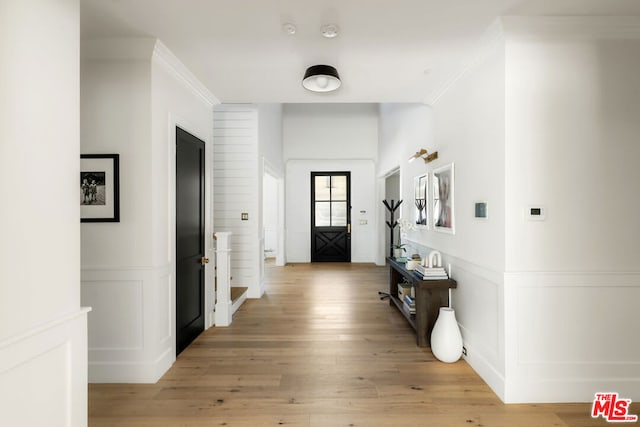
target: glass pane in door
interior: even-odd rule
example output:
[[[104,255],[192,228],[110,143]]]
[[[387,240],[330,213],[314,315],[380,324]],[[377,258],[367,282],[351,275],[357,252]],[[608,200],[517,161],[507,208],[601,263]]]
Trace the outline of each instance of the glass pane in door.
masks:
[[[330,188],[331,184],[331,176],[316,176],[314,184],[315,196],[315,201],[329,201],[331,198]]]
[[[342,227],[347,226],[347,202],[331,202],[331,226],[338,227]]]
[[[331,176],[331,199],[334,201],[345,201],[347,198],[347,180],[346,176]]]
[[[330,202],[315,202],[315,227],[327,227],[331,226]]]

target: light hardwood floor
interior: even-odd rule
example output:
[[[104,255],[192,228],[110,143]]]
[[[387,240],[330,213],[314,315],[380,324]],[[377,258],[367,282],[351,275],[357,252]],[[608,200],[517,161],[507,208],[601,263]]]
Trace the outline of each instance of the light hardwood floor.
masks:
[[[436,361],[429,350],[416,347],[414,333],[397,310],[378,298],[377,291],[387,289],[388,268],[356,264],[296,264],[285,267],[267,266],[266,293],[262,299],[247,301],[236,314],[230,327],[209,329],[181,354],[173,366],[156,385],[89,385],[89,426],[294,426],[317,427],[337,426],[380,427],[444,426],[585,426],[608,425],[603,419],[594,420],[589,416],[591,404],[504,405],[464,360],[451,365]],[[640,414],[639,405],[634,403],[631,413]]]

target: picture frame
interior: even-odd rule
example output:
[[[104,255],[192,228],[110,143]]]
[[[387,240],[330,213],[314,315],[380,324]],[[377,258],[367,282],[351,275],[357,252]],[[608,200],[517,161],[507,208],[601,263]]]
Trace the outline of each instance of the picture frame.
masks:
[[[455,234],[455,208],[454,204],[455,196],[455,176],[454,163],[450,164],[434,169],[432,173],[432,198],[433,202],[432,207],[432,222],[434,230],[445,233]]]
[[[80,154],[80,200],[81,222],[120,222],[119,179],[119,154]]]
[[[414,220],[417,227],[423,227],[428,228],[429,219],[428,210],[428,173],[426,173],[421,175],[414,177]]]

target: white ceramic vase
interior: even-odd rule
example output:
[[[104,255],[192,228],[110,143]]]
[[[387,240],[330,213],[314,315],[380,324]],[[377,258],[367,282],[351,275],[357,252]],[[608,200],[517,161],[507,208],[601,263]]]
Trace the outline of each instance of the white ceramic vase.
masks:
[[[463,345],[462,338],[456,318],[454,309],[446,307],[440,307],[439,314],[431,334],[431,350],[436,358],[443,362],[452,363],[460,359]]]

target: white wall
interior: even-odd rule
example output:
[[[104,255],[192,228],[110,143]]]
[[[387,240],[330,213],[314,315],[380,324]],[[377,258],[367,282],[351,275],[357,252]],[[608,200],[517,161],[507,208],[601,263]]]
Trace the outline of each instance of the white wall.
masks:
[[[278,207],[277,203],[278,199],[278,183],[276,179],[270,175],[264,175],[263,188],[263,213],[264,235],[264,244],[265,256],[269,258],[275,258],[276,251],[278,243]]]
[[[454,79],[433,105],[434,146],[441,158],[426,167],[427,171],[449,162],[455,162],[456,234],[450,235],[424,229],[409,233],[406,238],[421,254],[435,248],[443,252],[459,285],[452,297],[468,354],[466,359],[505,402],[590,402],[597,391],[614,390],[633,400],[638,400],[640,344],[632,338],[640,326],[640,318],[634,304],[640,295],[637,263],[639,226],[634,214],[639,208],[634,185],[640,178],[634,159],[640,154],[638,144],[640,104],[637,81],[640,64],[638,28],[608,18],[508,18],[491,27],[468,68]],[[547,221],[530,222],[522,215],[526,206],[539,204],[547,209]],[[408,126],[402,119],[381,108],[381,129]],[[489,220],[473,220],[473,201],[482,199],[489,203]],[[401,164],[403,196],[410,197],[412,175],[417,171]],[[381,152],[393,138],[381,137]],[[616,225],[601,226],[608,221]]]
[[[455,163],[455,235],[444,234],[431,230],[426,238],[429,244],[448,254],[495,272],[503,272],[505,260],[504,234],[505,130],[504,48],[502,41],[487,46],[482,59],[465,73],[434,105],[434,149],[439,152],[439,159],[428,164],[426,169],[430,172],[442,165]],[[489,216],[487,220],[474,219],[474,201],[484,201],[488,202]],[[413,185],[403,190],[405,195],[411,194]]]
[[[99,154],[116,153],[120,155],[120,223],[83,223],[81,236],[82,248],[82,269],[97,267],[152,266],[152,223],[149,219],[152,211],[152,193],[148,190],[151,186],[151,70],[150,61],[154,39],[141,39],[136,41],[122,40],[117,42],[123,52],[136,46],[135,58],[125,59],[105,55],[103,43],[83,41],[81,72],[81,153],[86,154]]]
[[[258,117],[257,108],[252,105],[238,105],[223,104],[214,108],[214,212],[215,222],[213,230],[233,233],[230,238],[231,246],[231,275],[233,279],[230,286],[249,288],[247,296],[251,298],[258,298],[263,294],[260,285],[260,231],[259,227],[261,207],[258,203],[260,191],[258,186],[260,173],[258,157]],[[241,220],[241,213],[248,213],[249,219],[245,221]]]
[[[79,141],[79,2],[75,0],[42,0],[35,2],[7,0],[0,7],[0,83],[2,95],[0,99],[0,127],[2,131],[0,146],[0,225],[2,237],[0,241],[0,425],[15,426],[48,425],[82,426],[87,424],[86,311],[80,309]]]
[[[287,236],[286,245],[288,262],[296,262],[307,263],[311,261],[311,209],[310,204],[311,196],[310,191],[311,187],[310,172],[335,171],[342,172],[347,171],[351,172],[351,203],[352,207],[351,248],[351,262],[375,262],[378,247],[376,230],[375,213],[376,206],[375,199],[376,190],[375,165],[372,160],[291,160],[287,163],[286,178],[287,197],[286,201],[287,223]],[[360,224],[360,220],[367,221],[367,224]],[[364,215],[359,213],[365,211]]]
[[[286,251],[288,262],[310,262],[310,235],[311,231],[310,204],[310,172],[315,171],[351,171],[352,262],[376,262],[379,243],[376,232],[378,228],[377,199],[378,184],[375,175],[375,164],[378,153],[378,104],[287,104],[283,110],[283,151],[286,164]],[[366,225],[359,222],[366,221]]]
[[[640,297],[640,271],[637,258],[640,253],[637,184],[640,180],[639,158],[640,112],[640,27],[624,27],[623,21],[582,18],[557,22],[547,20],[507,19],[506,90],[506,271],[505,280],[507,376],[506,391],[508,401],[591,401],[596,391],[613,390],[634,401],[640,399],[640,343],[635,337],[640,327],[640,314],[635,303]],[[547,221],[531,222],[523,219],[523,209],[534,203],[547,208]]]
[[[275,251],[276,265],[283,266],[284,262],[284,183],[283,138],[283,104],[258,104],[258,146],[259,166],[261,170],[259,174],[259,204],[260,208],[259,221],[260,239],[259,252],[256,259],[259,260],[261,295],[264,291],[263,281],[264,277],[264,252],[267,245],[266,239],[268,235],[274,240],[268,243]],[[271,212],[269,228],[265,222],[265,185],[266,173],[275,180],[269,188],[270,192],[269,208]]]
[[[379,184],[379,200],[391,199],[404,201],[394,213],[394,221],[403,218],[408,219],[413,211],[414,202],[412,198],[413,184],[413,177],[425,173],[426,167],[423,161],[418,160],[408,164],[408,159],[421,148],[425,148],[430,152],[435,150],[435,145],[433,141],[433,115],[431,107],[423,104],[401,104],[388,103],[379,105],[379,137],[377,175]],[[386,221],[390,219],[390,214],[381,202],[377,208],[380,221],[378,229],[380,245],[378,257],[380,263],[384,263],[384,259],[389,255],[389,247],[390,233]],[[386,190],[386,178],[391,173],[396,173],[398,182],[392,197],[387,197]],[[397,242],[401,232],[397,226],[394,231],[394,240]]]
[[[387,103],[379,105],[379,114],[380,118],[379,127],[380,143],[378,149],[378,174],[382,176],[395,169],[402,166],[402,172],[407,172],[407,168],[411,168],[410,172],[420,173],[424,168],[424,163],[417,161],[411,164],[407,163],[409,157],[421,148],[425,148],[431,152],[435,149],[433,137],[433,128],[432,107],[421,104],[397,104]]]
[[[378,121],[378,104],[286,104],[283,109],[283,136],[284,140],[283,155],[285,162],[292,159],[377,159]]]
[[[260,157],[268,162],[273,173],[279,175],[284,174],[283,145],[283,104],[257,104],[258,118],[258,126],[259,152]]]
[[[395,159],[385,163],[381,160],[381,174],[399,160],[403,203],[401,217],[414,221],[413,178],[429,172],[429,200],[433,201],[431,172],[436,168],[453,162],[455,166],[455,235],[435,231],[432,225],[413,231],[403,233],[403,243],[408,243],[407,252],[425,255],[433,249],[442,252],[445,264],[451,264],[453,277],[457,282],[457,289],[452,291],[452,301],[468,353],[467,362],[481,375],[500,397],[504,399],[504,384],[505,366],[504,357],[503,282],[504,260],[504,78],[504,48],[501,40],[490,39],[483,44],[476,59],[439,98],[433,108],[415,105],[381,105],[381,159]],[[473,219],[473,206],[478,199],[489,202],[490,218],[484,221]],[[408,164],[409,157],[421,148],[438,153],[438,159],[428,164],[419,159]],[[431,203],[428,208],[431,215],[433,207]]]
[[[82,302],[95,307],[89,322],[89,377],[91,382],[156,382],[175,360],[175,131],[177,125],[205,141],[207,157],[206,178],[207,194],[211,194],[211,150],[212,106],[215,100],[161,43],[153,39],[108,39],[83,42],[82,63],[82,153],[120,153],[120,191],[121,219],[119,223],[85,223],[82,227]],[[206,325],[211,324],[213,307],[213,272],[206,273]],[[211,198],[207,196],[205,236],[211,236]],[[207,240],[206,255],[212,259],[213,249],[211,241]]]
[[[508,44],[507,116],[508,120],[507,173],[510,177],[507,188],[508,210],[507,269],[517,271],[636,271],[638,264],[640,225],[637,214],[640,206],[633,183],[638,181],[640,174],[636,159],[640,153],[638,141],[640,109],[640,87],[636,82],[637,72],[640,67],[640,40],[593,40],[575,41],[561,36],[539,40],[523,40],[514,35]],[[546,206],[548,219],[543,223],[522,221],[522,210],[533,203]],[[615,248],[616,256],[603,258],[602,249]],[[558,241],[557,236],[563,237],[557,244],[548,245],[548,241]],[[526,239],[527,245],[518,244]]]
[[[231,252],[232,286],[249,288],[247,294],[248,298],[260,298],[264,292],[263,284],[264,266],[263,178],[266,171],[279,180],[284,176],[282,156],[282,106],[278,104],[225,104],[216,107],[214,114],[214,142],[215,150],[214,169],[215,173],[214,188],[216,231],[229,231],[233,233],[231,237]],[[249,213],[249,219],[243,222],[240,215],[244,212]]]

